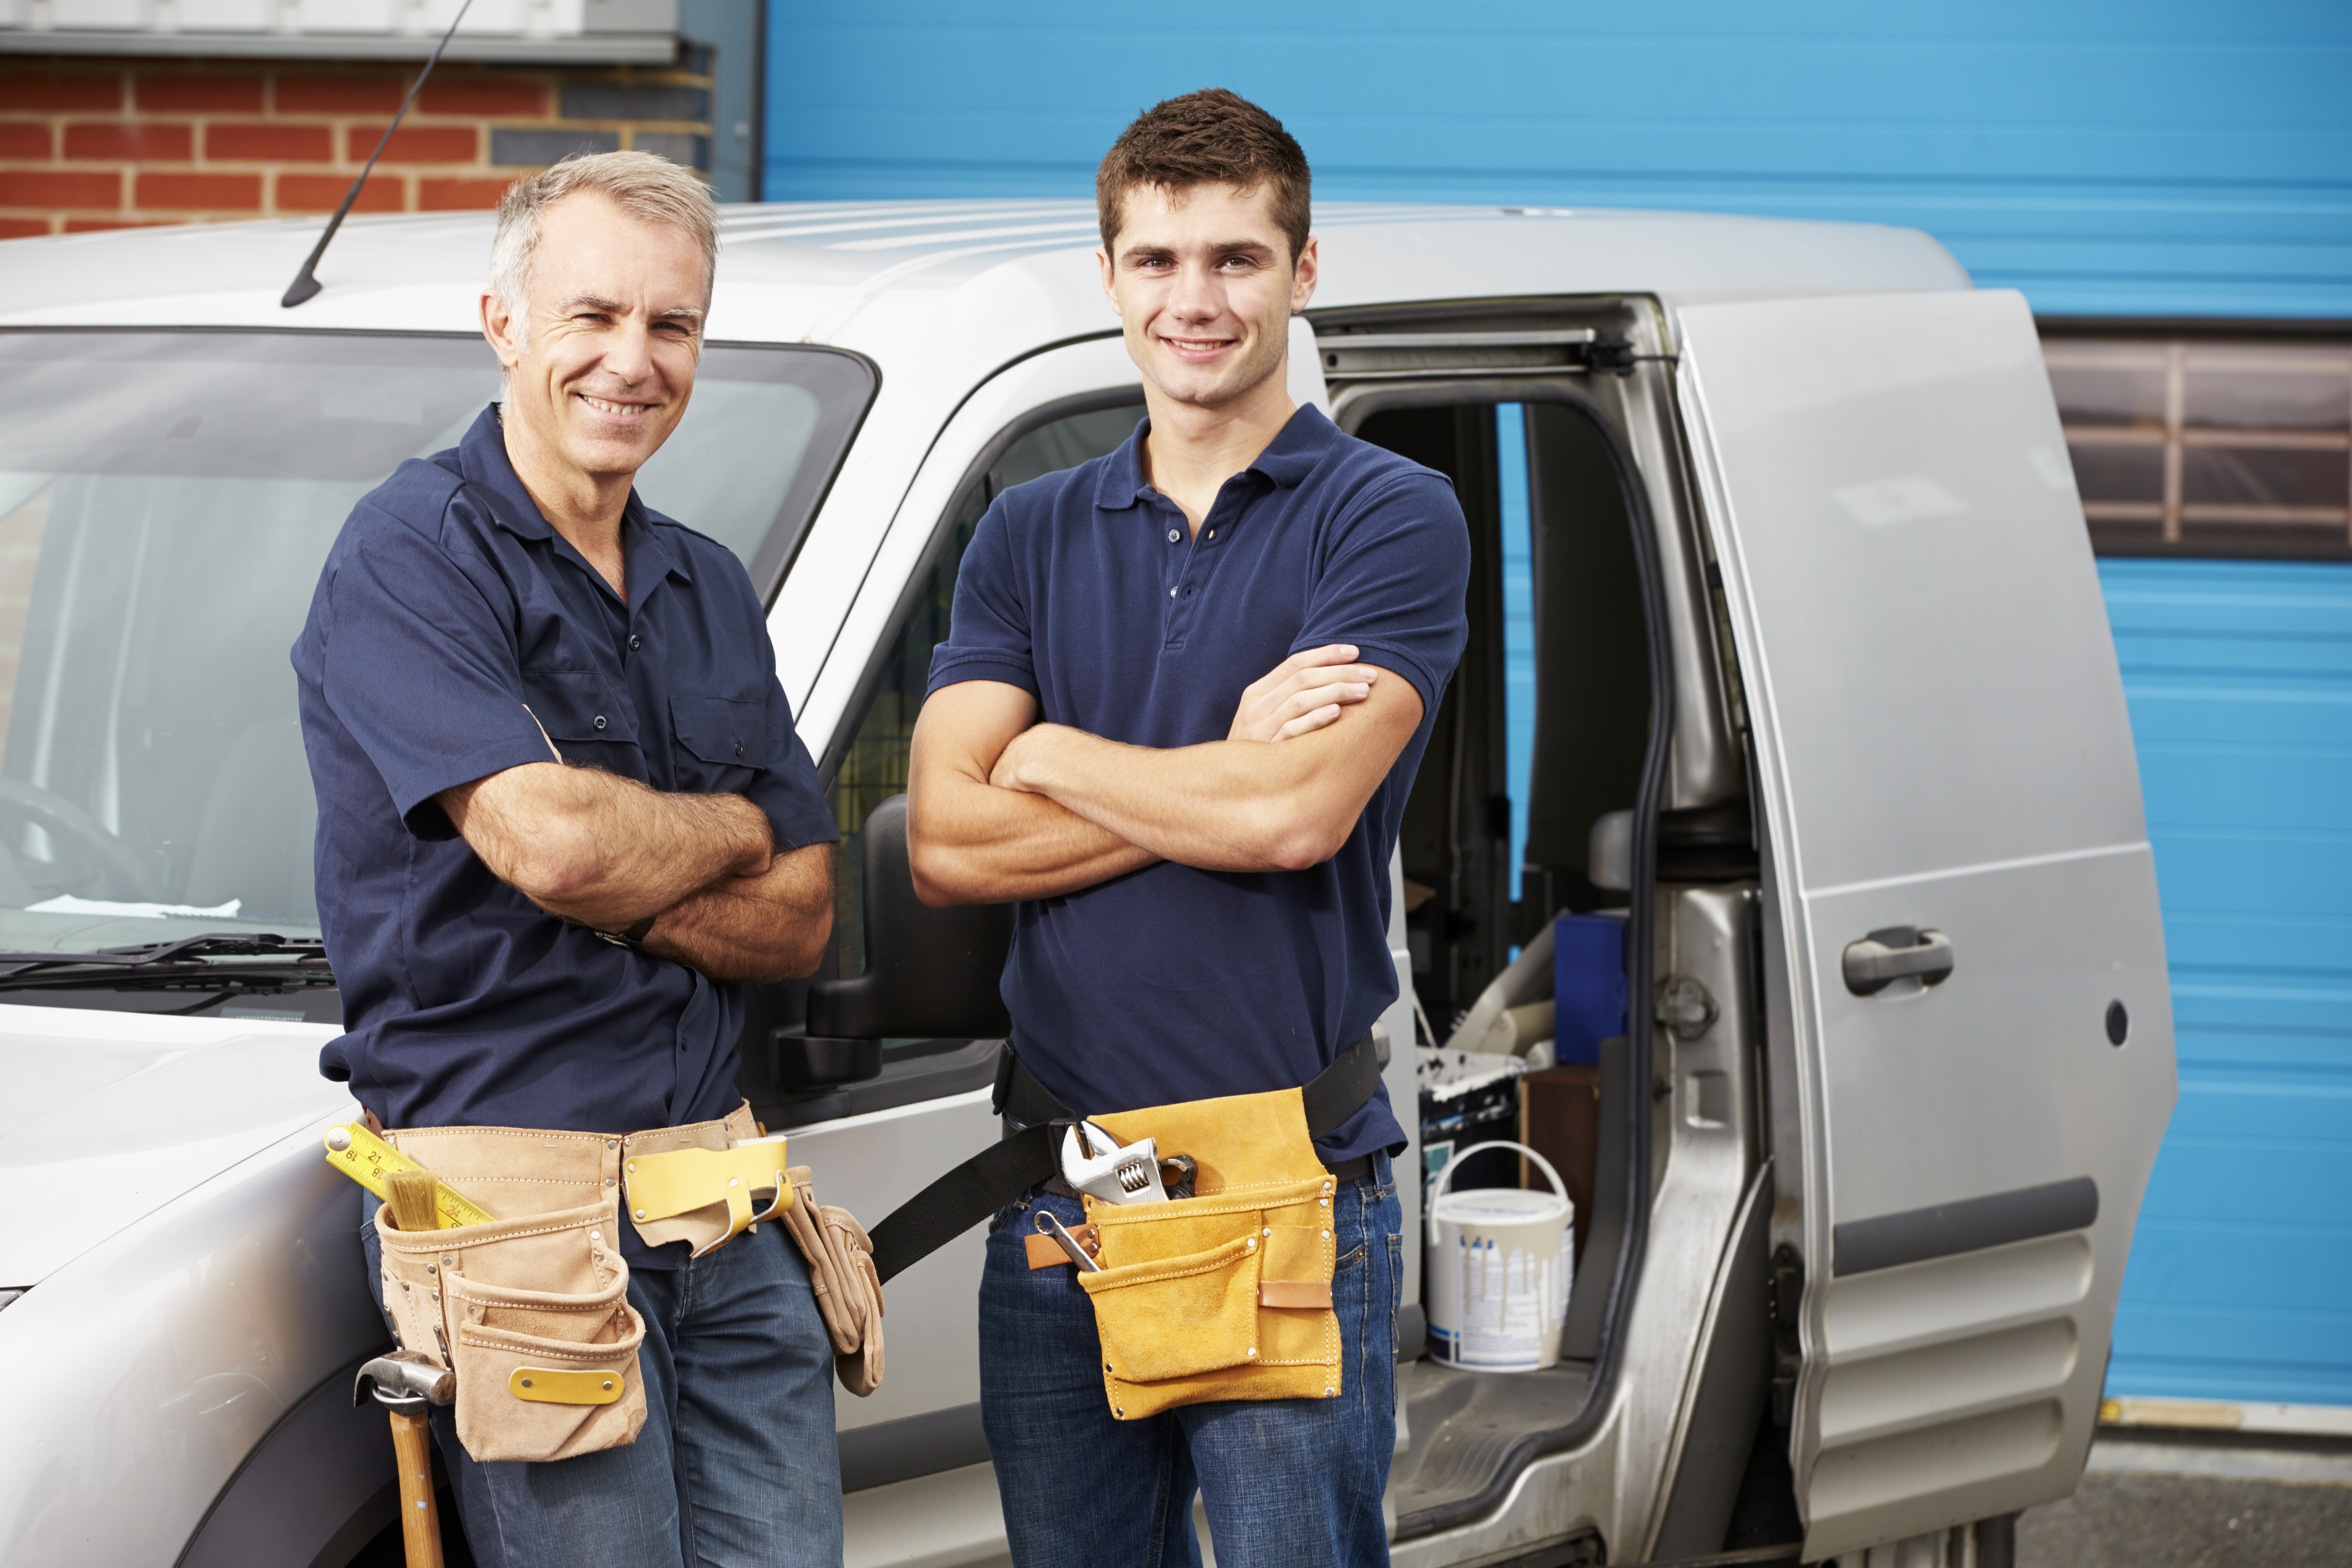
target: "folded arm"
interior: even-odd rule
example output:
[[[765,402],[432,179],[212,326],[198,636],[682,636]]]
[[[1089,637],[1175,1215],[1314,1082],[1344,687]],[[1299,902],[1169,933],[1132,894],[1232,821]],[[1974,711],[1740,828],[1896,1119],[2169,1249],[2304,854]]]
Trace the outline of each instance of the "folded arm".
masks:
[[[772,831],[766,816],[740,795],[664,794],[616,774],[551,762],[525,763],[447,790],[436,796],[454,826],[490,870],[551,913],[599,930],[619,931],[663,912],[722,879],[759,878],[772,868]]]
[[[722,877],[660,914],[642,943],[646,951],[689,966],[716,981],[761,983],[806,976],[815,970],[831,932],[834,909],[833,845],[815,844],[773,856],[767,869],[752,875]]]
[[[934,906],[1050,897],[1076,890],[1166,858],[1213,869],[1274,870],[1315,864],[1335,852],[1418,723],[1422,704],[1408,682],[1355,660],[1355,647],[1339,645],[1297,653],[1245,690],[1225,742],[1167,752],[1120,745],[1059,726],[1035,726],[1036,702],[1024,689],[978,680],[943,688],[926,704],[916,729],[909,795],[909,853],[919,895]]]
[[[989,775],[1011,741],[1035,722],[1036,699],[1021,687],[976,679],[943,687],[922,708],[910,746],[908,826],[910,867],[918,897],[930,907],[1048,898],[1076,890],[1151,864],[1159,858],[1087,822],[1043,795],[994,787]]]
[[[1120,744],[1061,725],[1036,725],[1013,739],[997,761],[991,781],[1003,789],[1046,797],[1099,830],[1155,857],[1209,870],[1248,872],[1305,869],[1336,855],[1421,721],[1423,702],[1410,682],[1392,675],[1377,682],[1340,721],[1276,744],[1236,739],[1166,751]]]

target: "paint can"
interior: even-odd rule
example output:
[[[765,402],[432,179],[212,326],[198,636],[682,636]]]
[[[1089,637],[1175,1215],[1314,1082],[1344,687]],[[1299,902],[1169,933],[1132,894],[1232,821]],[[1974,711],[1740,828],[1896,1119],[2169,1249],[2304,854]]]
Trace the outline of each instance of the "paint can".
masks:
[[[1424,1295],[1433,1359],[1465,1370],[1512,1372],[1538,1370],[1557,1363],[1573,1263],[1568,1238],[1574,1207],[1559,1175],[1544,1156],[1520,1143],[1490,1141],[1457,1152],[1433,1184],[1428,1198]],[[1465,1158],[1486,1149],[1516,1150],[1543,1172],[1553,1192],[1508,1189],[1448,1190],[1449,1181]]]

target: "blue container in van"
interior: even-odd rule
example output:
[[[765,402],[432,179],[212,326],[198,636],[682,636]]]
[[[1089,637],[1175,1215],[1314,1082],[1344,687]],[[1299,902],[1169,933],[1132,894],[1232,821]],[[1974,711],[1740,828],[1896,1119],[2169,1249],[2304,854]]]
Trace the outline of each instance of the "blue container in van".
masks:
[[[1627,1033],[1625,964],[1626,916],[1622,912],[1562,913],[1554,921],[1555,1058],[1559,1065],[1598,1065],[1600,1041]]]

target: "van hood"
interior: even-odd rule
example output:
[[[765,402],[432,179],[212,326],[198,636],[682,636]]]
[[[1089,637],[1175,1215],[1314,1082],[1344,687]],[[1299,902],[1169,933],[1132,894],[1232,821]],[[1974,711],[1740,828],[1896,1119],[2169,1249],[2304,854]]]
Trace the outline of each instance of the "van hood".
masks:
[[[0,1289],[31,1286],[113,1234],[308,1124],[359,1115],[346,1089],[318,1076],[319,1047],[340,1031],[331,1025],[163,1017],[92,1009],[0,1005]]]

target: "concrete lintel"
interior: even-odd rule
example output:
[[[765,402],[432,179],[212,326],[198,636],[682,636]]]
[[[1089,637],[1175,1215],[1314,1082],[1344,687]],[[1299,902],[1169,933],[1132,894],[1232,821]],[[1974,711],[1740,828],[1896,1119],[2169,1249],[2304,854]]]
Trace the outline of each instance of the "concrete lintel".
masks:
[[[230,59],[420,60],[429,56],[438,36],[342,33],[178,32],[95,30],[42,30],[0,26],[0,53],[22,55],[205,58]],[[678,39],[675,33],[604,33],[556,37],[460,34],[451,39],[444,59],[561,65],[668,64],[677,58]]]

